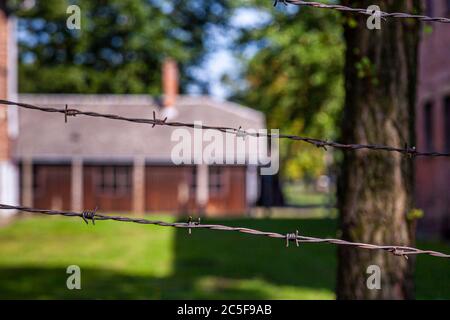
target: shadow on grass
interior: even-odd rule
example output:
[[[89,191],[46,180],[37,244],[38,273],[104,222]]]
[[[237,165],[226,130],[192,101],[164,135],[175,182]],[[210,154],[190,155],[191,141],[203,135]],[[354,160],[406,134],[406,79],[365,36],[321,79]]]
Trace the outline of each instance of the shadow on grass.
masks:
[[[285,241],[236,233],[193,229],[191,235],[184,229],[176,229],[174,233],[172,266],[170,275],[160,278],[145,274],[145,269],[139,273],[124,269],[88,268],[82,266],[82,290],[67,290],[66,285],[66,266],[23,265],[17,266],[5,266],[0,269],[0,299],[282,299],[332,298],[335,284],[335,246],[303,244],[298,249],[293,242],[287,249]],[[298,228],[302,235],[335,236],[335,222],[331,220],[260,220],[240,219],[225,221],[215,220],[211,222],[276,231],[282,233],[292,233]],[[151,249],[148,255],[140,259],[152,260]]]
[[[209,276],[217,278],[238,279],[257,279],[277,286],[295,286],[329,290],[334,291],[335,284],[336,250],[335,246],[302,244],[297,248],[294,242],[287,249],[285,240],[266,238],[237,233],[203,230],[192,230],[192,236],[187,236],[187,230],[177,229],[175,237],[175,273],[178,277],[193,278],[200,276]],[[243,220],[222,221],[214,220],[214,223],[253,228],[266,231],[276,231],[282,233],[293,233],[298,228],[301,234],[310,235],[335,236],[335,220],[316,220]]]
[[[287,249],[285,241],[236,233],[193,229],[191,236],[186,229],[144,229],[140,226],[124,226],[117,224],[102,224],[92,231],[67,221],[51,220],[34,220],[17,226],[3,235],[2,263],[0,267],[0,299],[332,299],[335,286],[336,262],[336,247],[324,244],[301,244],[298,249],[293,242]],[[337,226],[334,220],[321,219],[317,220],[279,219],[268,220],[234,219],[230,220],[212,220],[208,222],[288,233],[292,233],[298,228],[300,234],[334,238]],[[418,299],[448,299],[450,295],[449,261],[422,255],[417,261],[416,282]],[[82,274],[82,290],[67,290],[66,285],[66,262],[80,265]],[[450,251],[446,243],[418,243],[419,247],[446,252]],[[86,239],[96,244],[89,253],[79,251],[78,244],[86,244]],[[62,239],[73,242],[61,244]],[[40,243],[36,247],[29,243]],[[22,238],[25,232],[28,238]],[[131,252],[123,252],[132,248]]]
[[[225,288],[220,293],[210,292],[206,293],[195,285],[191,280],[175,278],[156,278],[145,276],[126,275],[115,271],[99,269],[82,269],[82,290],[67,290],[66,285],[66,279],[65,268],[17,268],[1,269],[0,282],[0,299],[190,299],[206,299],[224,299],[229,298],[242,299],[246,298],[263,299],[268,298],[257,290],[244,290],[240,288]]]

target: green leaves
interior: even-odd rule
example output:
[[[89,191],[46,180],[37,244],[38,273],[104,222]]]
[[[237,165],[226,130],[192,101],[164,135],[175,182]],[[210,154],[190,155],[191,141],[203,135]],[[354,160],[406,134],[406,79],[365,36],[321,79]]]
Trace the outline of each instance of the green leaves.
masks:
[[[256,29],[242,29],[239,48],[259,45],[260,47],[250,59],[244,59],[245,70],[243,75],[247,81],[248,87],[237,91],[235,97],[245,104],[265,111],[270,128],[279,128],[282,132],[331,139],[337,135],[337,122],[343,99],[343,81],[342,77],[344,48],[340,16],[334,12],[289,6],[279,6],[278,10],[273,10],[270,22]],[[316,176],[324,172],[325,164],[323,150],[296,142],[282,141],[282,155],[284,162],[284,175],[290,178],[299,178],[308,175]],[[260,10],[265,10],[266,2]],[[255,7],[260,8],[258,2]]]
[[[170,56],[176,59],[180,64],[182,91],[188,82],[197,82],[189,73],[189,68],[200,64],[208,51],[206,44],[208,28],[214,25],[226,25],[228,14],[226,0],[220,0],[212,2],[207,0],[176,0],[168,2],[157,1],[111,0],[96,1],[82,0],[71,1],[51,0],[36,0],[35,7],[26,9],[15,6],[16,12],[20,17],[20,75],[20,91],[42,93],[48,92],[81,93],[141,93],[160,94],[160,65],[165,56]],[[67,30],[66,25],[66,9],[71,4],[77,4],[81,10],[81,30]],[[41,81],[42,77],[51,81]]]

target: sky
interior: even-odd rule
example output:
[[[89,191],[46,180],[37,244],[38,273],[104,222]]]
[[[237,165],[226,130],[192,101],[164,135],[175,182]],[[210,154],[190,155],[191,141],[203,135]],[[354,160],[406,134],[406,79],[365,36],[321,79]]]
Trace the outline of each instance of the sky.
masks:
[[[230,31],[218,30],[214,30],[212,35],[215,49],[214,51],[207,60],[203,68],[203,72],[199,71],[200,76],[208,78],[209,83],[210,93],[213,97],[220,99],[226,99],[230,93],[226,86],[220,81],[224,74],[230,74],[232,79],[238,74],[240,69],[242,66],[239,60],[234,56],[230,47],[236,34],[230,34]],[[268,14],[258,10],[250,8],[237,9],[231,22],[233,27],[240,27],[251,28],[267,22],[270,18]],[[256,52],[250,48],[246,53],[246,57],[249,57]]]

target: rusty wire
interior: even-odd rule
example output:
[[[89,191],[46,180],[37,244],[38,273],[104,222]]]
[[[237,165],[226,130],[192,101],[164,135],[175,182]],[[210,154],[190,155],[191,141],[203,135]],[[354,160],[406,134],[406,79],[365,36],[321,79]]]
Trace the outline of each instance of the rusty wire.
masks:
[[[227,133],[235,134],[240,137],[250,136],[253,137],[265,137],[279,139],[287,139],[304,142],[326,150],[327,147],[350,150],[362,150],[360,149],[394,152],[416,157],[420,156],[425,157],[450,157],[450,153],[430,152],[420,152],[414,147],[410,147],[406,144],[404,148],[373,144],[348,144],[288,134],[278,134],[255,132],[250,132],[243,130],[240,126],[238,129],[229,127],[204,125],[200,126],[194,123],[172,122],[167,121],[167,118],[163,119],[158,119],[153,111],[153,119],[123,117],[115,114],[107,114],[88,111],[84,111],[68,108],[67,104],[64,109],[59,108],[43,107],[29,104],[10,101],[0,99],[0,104],[12,106],[52,113],[62,113],[67,123],[67,117],[80,115],[94,117],[145,124],[149,124],[153,127],[158,126],[181,127],[215,130]]]
[[[89,220],[93,222],[95,221],[110,220],[122,222],[128,222],[140,224],[154,225],[164,227],[171,227],[188,229],[189,233],[193,229],[206,229],[220,231],[237,232],[257,236],[263,236],[271,238],[282,239],[286,240],[286,247],[290,242],[294,242],[298,246],[302,243],[322,243],[347,246],[370,250],[382,250],[401,257],[408,258],[408,256],[421,255],[427,255],[442,258],[450,258],[450,255],[440,252],[428,250],[423,250],[406,246],[378,245],[364,243],[352,242],[340,239],[308,237],[300,235],[298,230],[294,233],[283,234],[275,232],[267,232],[249,228],[241,227],[236,227],[214,224],[201,224],[200,221],[194,223],[190,217],[187,223],[179,222],[171,223],[162,221],[128,217],[107,215],[97,213],[97,208],[92,211],[86,211],[80,212],[39,209],[20,206],[15,206],[0,204],[0,209],[11,210],[17,210],[30,213],[35,213],[47,215],[58,215],[68,217],[79,217],[84,220],[87,224]]]
[[[368,16],[372,16],[374,14],[370,10],[361,8],[354,8],[346,6],[334,4],[328,4],[317,2],[312,2],[296,0],[275,0],[274,5],[275,6],[279,3],[296,5],[299,6],[306,6],[318,8],[329,9],[360,14]],[[384,19],[386,18],[409,19],[415,19],[426,22],[445,23],[450,23],[450,19],[443,17],[433,17],[422,15],[413,14],[398,12],[389,13],[380,11],[379,16]]]

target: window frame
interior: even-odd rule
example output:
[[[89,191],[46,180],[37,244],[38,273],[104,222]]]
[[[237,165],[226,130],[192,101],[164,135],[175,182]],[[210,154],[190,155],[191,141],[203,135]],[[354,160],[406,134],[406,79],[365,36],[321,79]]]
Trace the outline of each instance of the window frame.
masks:
[[[443,124],[443,130],[444,138],[443,136],[444,148],[444,152],[450,153],[450,94],[449,94],[444,97],[443,102],[443,118],[444,123]]]
[[[433,127],[434,117],[434,113],[435,105],[433,101],[429,101],[424,104],[423,109],[423,122],[424,144],[424,149],[427,151],[432,151],[434,148],[435,141],[435,137]]]
[[[208,172],[208,189],[211,196],[214,196],[219,197],[224,195],[226,190],[226,179],[225,174],[226,176],[225,168],[221,166],[210,166]]]
[[[433,4],[433,1],[435,0],[427,0],[425,6],[425,14],[430,17],[434,15],[434,8],[435,8]]]
[[[102,195],[119,196],[130,195],[132,191],[132,167],[125,165],[102,165],[97,167],[96,171],[95,188],[96,192]]]
[[[196,167],[195,165],[191,167],[189,171],[189,192],[191,198],[191,196],[195,197],[197,190],[197,165]]]

